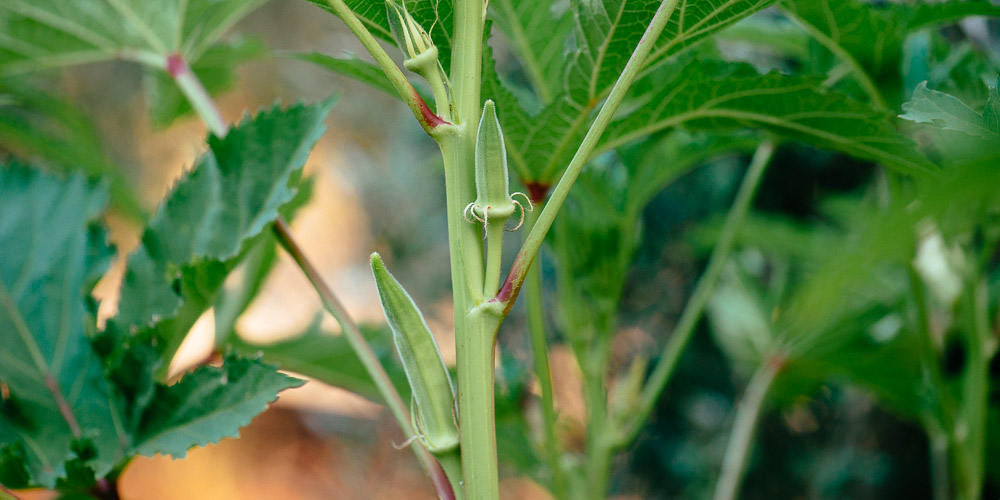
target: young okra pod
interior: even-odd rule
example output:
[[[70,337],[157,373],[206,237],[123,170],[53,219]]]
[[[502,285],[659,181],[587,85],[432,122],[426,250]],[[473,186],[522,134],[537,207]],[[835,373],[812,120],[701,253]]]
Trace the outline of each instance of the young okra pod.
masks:
[[[511,194],[509,190],[508,168],[503,133],[496,115],[495,105],[492,100],[486,100],[478,130],[475,154],[475,180],[477,197],[475,201],[467,205],[464,211],[466,219],[471,222],[470,216],[486,225],[491,221],[505,221],[512,216],[516,208],[520,208],[520,220],[514,231],[523,224],[525,206],[512,197],[519,195],[525,199],[528,211],[533,208],[526,194],[518,192]]]
[[[387,270],[379,255],[373,252],[370,261],[380,300],[388,323],[393,333],[393,338],[412,392],[413,417],[419,439],[430,452],[438,454],[452,450],[459,445],[459,435],[455,419],[454,402],[455,398],[454,387],[433,335],[414,301],[401,285]]]

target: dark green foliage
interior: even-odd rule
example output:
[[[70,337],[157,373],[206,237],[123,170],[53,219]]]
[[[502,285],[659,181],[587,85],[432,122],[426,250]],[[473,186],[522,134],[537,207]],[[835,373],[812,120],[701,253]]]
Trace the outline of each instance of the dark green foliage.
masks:
[[[19,165],[0,169],[0,185],[4,191],[0,239],[6,242],[0,277],[0,333],[7,335],[0,375],[4,395],[0,415],[0,471],[5,485],[55,488],[69,492],[87,490],[97,479],[112,474],[134,454],[166,453],[181,457],[188,449],[234,435],[283,390],[301,383],[256,360],[228,357],[222,367],[200,367],[172,386],[158,382],[178,343],[202,311],[211,305],[226,274],[287,204],[294,203],[298,175],[332,103],[271,110],[234,128],[225,139],[211,138],[210,151],[184,180],[180,181],[151,221],[142,247],[130,260],[120,314],[95,336],[95,305],[88,295],[112,256],[99,220],[107,200],[104,189],[77,176],[61,179]]]

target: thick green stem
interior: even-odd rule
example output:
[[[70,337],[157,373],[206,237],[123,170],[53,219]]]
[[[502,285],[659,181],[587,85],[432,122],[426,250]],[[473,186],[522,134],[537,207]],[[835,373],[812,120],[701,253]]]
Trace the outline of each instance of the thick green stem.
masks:
[[[286,223],[280,218],[274,223],[274,230],[279,242],[300,268],[320,297],[323,306],[338,322],[346,339],[377,387],[379,393],[402,429],[407,438],[416,437],[407,408],[378,358],[366,341],[360,329],[298,245],[292,236]],[[418,460],[430,476],[441,498],[454,498],[452,487],[441,468],[427,450],[418,442],[414,441],[411,445]]]
[[[724,224],[722,231],[710,257],[706,270],[700,279],[677,324],[662,352],[655,368],[642,390],[638,407],[633,418],[622,431],[619,445],[624,445],[634,440],[651,413],[655,405],[672,374],[679,358],[693,334],[698,321],[711,296],[726,261],[735,242],[736,236],[749,208],[755,192],[775,150],[774,142],[766,141],[757,149]]]
[[[463,480],[466,497],[472,500],[495,500],[499,498],[499,482],[496,446],[494,384],[494,350],[496,334],[502,318],[486,304],[473,310],[467,319],[468,330],[461,349],[457,350],[457,370],[459,377],[459,414]]]
[[[539,382],[540,392],[545,457],[552,474],[552,490],[556,499],[565,500],[569,498],[565,475],[561,463],[561,452],[556,431],[557,417],[554,406],[553,388],[550,365],[548,357],[549,349],[545,323],[541,264],[535,261],[527,272],[525,284],[525,297],[527,320],[532,347],[535,375]],[[530,231],[535,224],[543,202],[539,202],[533,211],[527,214],[524,231]]]
[[[715,500],[731,500],[736,498],[745,470],[756,429],[767,394],[783,365],[783,358],[773,358],[764,361],[754,374],[739,405],[731,436],[724,456],[721,474],[713,498]]]
[[[502,303],[506,312],[510,310],[519,293],[526,274],[556,216],[577,178],[636,78],[654,44],[659,37],[680,0],[663,0],[654,16],[590,128],[552,193],[550,199],[541,212],[535,226],[528,235],[514,263],[503,287],[495,300]]]

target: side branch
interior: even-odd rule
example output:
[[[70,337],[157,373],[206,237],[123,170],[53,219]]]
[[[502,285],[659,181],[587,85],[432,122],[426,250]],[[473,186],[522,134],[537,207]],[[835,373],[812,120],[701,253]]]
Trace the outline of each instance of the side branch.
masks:
[[[598,142],[640,71],[655,42],[659,37],[680,0],[663,0],[625,67],[574,156],[553,191],[550,199],[539,216],[537,223],[528,235],[500,291],[492,301],[502,303],[504,315],[508,314],[519,293],[531,264],[538,252],[542,242],[580,172],[589,159]]]
[[[336,15],[341,18],[351,32],[355,35],[387,77],[399,95],[407,105],[426,133],[432,137],[436,138],[449,129],[451,124],[432,112],[422,98],[418,95],[410,82],[374,37],[353,12],[342,0],[326,0],[328,4]]]

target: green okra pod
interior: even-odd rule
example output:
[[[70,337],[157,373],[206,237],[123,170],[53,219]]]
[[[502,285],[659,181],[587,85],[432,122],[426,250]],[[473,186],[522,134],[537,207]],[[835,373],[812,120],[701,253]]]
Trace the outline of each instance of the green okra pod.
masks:
[[[514,214],[516,208],[520,208],[521,220],[515,229],[523,223],[525,207],[512,196],[521,195],[527,204],[527,211],[533,208],[527,196],[519,192],[511,194],[509,188],[509,177],[503,132],[496,114],[495,105],[492,100],[487,100],[484,106],[478,130],[475,154],[475,179],[477,199],[465,207],[466,220],[471,216],[486,225],[490,219],[504,221]]]
[[[459,445],[459,436],[455,418],[454,402],[455,398],[454,387],[433,335],[416,304],[402,286],[387,270],[379,254],[374,252],[369,259],[383,310],[393,334],[394,341],[412,392],[413,415],[415,426],[419,433],[418,437],[428,450],[437,454],[452,450]]]

